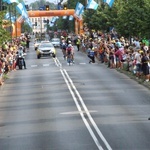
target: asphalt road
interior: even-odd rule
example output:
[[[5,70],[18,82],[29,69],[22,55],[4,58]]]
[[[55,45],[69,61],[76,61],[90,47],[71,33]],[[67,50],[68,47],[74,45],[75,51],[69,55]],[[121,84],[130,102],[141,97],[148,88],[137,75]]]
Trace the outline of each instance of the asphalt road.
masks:
[[[33,43],[31,43],[30,49],[26,57],[27,69],[14,71],[9,74],[9,79],[6,80],[4,86],[0,87],[0,150],[99,150],[97,149],[104,150],[150,150],[150,120],[147,119],[150,117],[150,91],[145,87],[139,84],[125,75],[112,69],[108,69],[104,64],[100,64],[97,62],[94,64],[88,64],[89,60],[84,53],[75,51],[75,64],[71,66],[68,66],[62,55],[61,50],[57,48],[57,59],[47,58],[36,59],[36,54],[33,48]]]

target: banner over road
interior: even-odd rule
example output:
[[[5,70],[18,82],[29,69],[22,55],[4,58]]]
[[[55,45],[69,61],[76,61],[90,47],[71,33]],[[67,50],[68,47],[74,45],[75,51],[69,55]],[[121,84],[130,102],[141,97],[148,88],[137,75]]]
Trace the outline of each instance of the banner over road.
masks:
[[[44,17],[49,16],[67,16],[74,15],[75,10],[73,9],[70,9],[66,10],[56,10],[42,11],[28,11],[29,18],[30,17],[43,17],[46,16]]]

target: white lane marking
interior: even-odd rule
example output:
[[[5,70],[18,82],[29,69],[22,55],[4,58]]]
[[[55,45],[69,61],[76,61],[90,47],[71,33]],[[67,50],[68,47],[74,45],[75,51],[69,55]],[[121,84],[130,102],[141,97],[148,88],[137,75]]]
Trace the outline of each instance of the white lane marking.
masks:
[[[50,66],[50,64],[43,64],[43,68],[44,67]]]
[[[103,150],[103,149],[100,144],[93,131],[88,122],[84,116],[84,113],[83,113],[79,103],[78,102],[73,91],[72,90],[69,84],[69,82],[66,77],[64,72],[61,68],[60,70],[62,75],[64,79],[71,94],[73,98],[77,108],[84,123],[92,137],[99,150]]]
[[[56,66],[58,67],[59,66],[57,60],[56,62],[56,58],[53,58],[54,61]]]
[[[112,150],[112,149],[106,140],[101,132],[93,119],[86,106],[82,98],[74,85],[73,82],[69,76],[66,70],[64,68],[64,72],[68,79],[70,83],[78,97],[82,105],[82,106],[84,109],[90,121],[98,134],[101,139],[104,143],[108,150]]]
[[[31,67],[37,67],[37,65],[31,65]]]
[[[81,112],[77,111],[74,111],[70,112],[64,112],[59,114],[66,115],[70,115],[79,114]],[[98,112],[94,110],[89,110],[90,113]],[[82,113],[86,113],[88,112],[82,111]]]
[[[62,66],[62,65],[57,57],[53,58],[54,61],[56,66],[61,68]]]

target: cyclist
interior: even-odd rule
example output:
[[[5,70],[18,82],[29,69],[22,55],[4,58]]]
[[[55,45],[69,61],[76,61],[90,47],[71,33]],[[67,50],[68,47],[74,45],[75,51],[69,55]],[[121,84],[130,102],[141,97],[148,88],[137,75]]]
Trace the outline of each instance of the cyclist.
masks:
[[[68,61],[69,65],[74,62],[74,49],[72,45],[70,44],[69,44],[66,49],[67,63]]]
[[[64,59],[66,59],[66,51],[67,45],[64,40],[61,45],[61,47]]]

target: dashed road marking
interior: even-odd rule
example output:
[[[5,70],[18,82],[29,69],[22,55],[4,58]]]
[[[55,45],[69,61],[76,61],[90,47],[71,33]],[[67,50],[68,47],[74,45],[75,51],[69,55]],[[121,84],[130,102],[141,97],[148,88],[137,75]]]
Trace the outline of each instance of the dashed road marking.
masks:
[[[31,65],[31,67],[37,67],[39,65]]]
[[[51,64],[43,64],[43,67],[47,67]]]
[[[84,65],[87,63],[80,63],[78,64]]]

